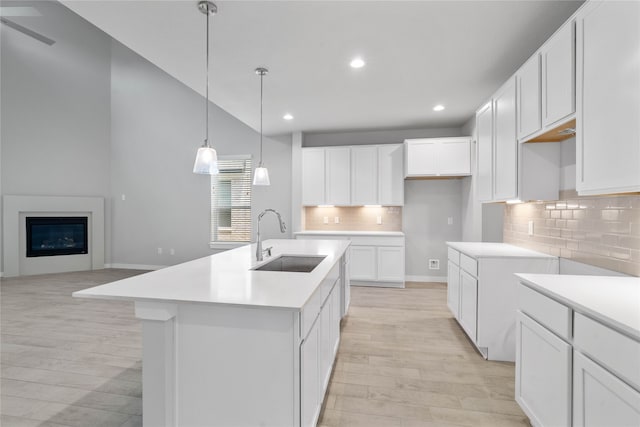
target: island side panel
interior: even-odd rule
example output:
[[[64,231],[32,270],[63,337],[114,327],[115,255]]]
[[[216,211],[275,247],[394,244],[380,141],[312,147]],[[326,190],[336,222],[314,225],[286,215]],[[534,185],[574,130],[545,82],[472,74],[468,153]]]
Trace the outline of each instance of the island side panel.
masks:
[[[299,382],[299,351],[298,310],[252,308],[215,305],[180,304],[176,318],[176,401],[177,405],[176,424],[182,427],[197,426],[263,425],[268,426],[295,426],[299,424],[299,412],[295,407],[299,402],[299,394],[295,387]]]

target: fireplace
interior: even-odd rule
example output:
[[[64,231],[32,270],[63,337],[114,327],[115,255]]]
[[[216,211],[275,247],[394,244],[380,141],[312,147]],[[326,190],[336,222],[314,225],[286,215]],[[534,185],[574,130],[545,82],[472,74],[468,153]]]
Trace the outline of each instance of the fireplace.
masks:
[[[83,254],[88,254],[88,217],[26,217],[26,257],[32,257]]]

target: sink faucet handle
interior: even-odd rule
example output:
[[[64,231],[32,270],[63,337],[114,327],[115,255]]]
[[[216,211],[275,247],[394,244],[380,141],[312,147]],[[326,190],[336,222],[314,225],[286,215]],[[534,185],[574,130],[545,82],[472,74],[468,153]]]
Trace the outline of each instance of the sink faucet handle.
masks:
[[[264,251],[262,252],[267,254],[267,256],[271,256],[272,255],[272,251],[273,247],[271,247],[273,246],[269,247],[263,250]]]

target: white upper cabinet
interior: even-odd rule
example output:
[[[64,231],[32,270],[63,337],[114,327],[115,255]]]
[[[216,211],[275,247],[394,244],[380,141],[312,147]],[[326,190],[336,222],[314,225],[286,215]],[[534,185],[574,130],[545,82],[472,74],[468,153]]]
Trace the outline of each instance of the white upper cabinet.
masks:
[[[540,54],[536,52],[518,71],[516,76],[518,95],[518,138],[522,139],[536,132],[541,129],[541,75]]]
[[[352,147],[351,152],[351,203],[355,205],[371,205],[378,204],[378,148],[375,146],[362,146],[360,147]]]
[[[322,148],[307,148],[302,151],[302,201],[303,205],[316,205],[325,204],[325,150]]]
[[[577,175],[576,185],[579,195],[592,195],[640,191],[640,2],[590,1],[577,14],[577,108],[576,163]]]
[[[405,140],[405,177],[409,178],[451,176],[467,176],[471,174],[470,161],[470,137],[453,137],[451,138],[435,138],[415,139]]]
[[[476,189],[477,196],[480,201],[491,201],[493,197],[493,103],[489,102],[476,112],[476,144],[477,148]]]
[[[404,146],[401,144],[378,145],[378,204],[384,205],[399,206],[404,205],[404,177],[403,173],[404,157]]]
[[[543,46],[541,50],[542,62],[542,111],[544,126],[551,126],[558,122],[575,113],[575,22],[571,19],[561,27]]]
[[[324,204],[343,206],[351,204],[351,200],[350,171],[351,167],[350,162],[350,147],[333,147],[331,148],[326,148],[325,155],[326,166],[325,170],[326,174],[326,200]]]
[[[515,79],[511,78],[506,84],[502,86],[494,96],[493,104],[494,126],[494,160],[493,165],[494,181],[494,201],[503,201],[517,198],[517,185],[518,143],[516,133],[516,96]]]

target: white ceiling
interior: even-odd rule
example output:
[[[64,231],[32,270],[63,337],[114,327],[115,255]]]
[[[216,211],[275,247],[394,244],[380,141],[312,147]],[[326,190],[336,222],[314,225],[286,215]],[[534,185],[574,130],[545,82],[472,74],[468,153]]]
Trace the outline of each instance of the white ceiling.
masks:
[[[211,99],[223,109],[255,129],[259,129],[259,77],[254,74],[255,67],[266,66],[271,72],[265,77],[264,126],[266,134],[368,129],[414,128],[459,126],[471,117],[477,107],[529,57],[580,5],[580,1],[515,1],[216,1],[218,12],[211,20]],[[119,41],[201,94],[205,88],[205,16],[196,9],[197,1],[169,1],[61,0],[65,5]],[[357,70],[347,64],[356,55],[366,60],[366,67]],[[281,118],[286,111],[296,117],[290,123]],[[444,104],[447,108],[441,112],[431,111],[435,104]]]

